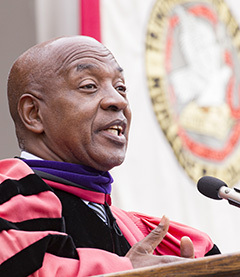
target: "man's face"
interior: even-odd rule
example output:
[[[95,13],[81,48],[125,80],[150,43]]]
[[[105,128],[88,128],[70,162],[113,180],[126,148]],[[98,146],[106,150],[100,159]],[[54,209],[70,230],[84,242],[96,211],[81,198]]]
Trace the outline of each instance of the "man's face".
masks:
[[[126,152],[131,114],[127,98],[122,70],[119,66],[110,52],[101,45],[92,41],[83,46],[79,46],[81,42],[75,42],[65,45],[63,53],[60,56],[62,60],[60,67],[56,67],[57,78],[49,80],[46,84],[47,92],[48,97],[44,98],[40,103],[40,108],[44,130],[42,138],[47,150],[47,157],[42,158],[81,164],[105,171],[122,163],[125,157]],[[54,41],[53,48],[58,43],[65,43],[60,41]],[[57,51],[58,59],[59,61],[59,54]],[[46,156],[45,152],[42,156]]]

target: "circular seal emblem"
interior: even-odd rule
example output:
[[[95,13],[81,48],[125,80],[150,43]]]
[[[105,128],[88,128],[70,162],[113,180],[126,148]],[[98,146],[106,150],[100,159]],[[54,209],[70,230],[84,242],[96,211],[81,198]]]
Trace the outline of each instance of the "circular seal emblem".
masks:
[[[240,177],[240,59],[239,55],[240,43],[240,31],[237,23],[224,1],[214,0],[191,1],[187,0],[156,0],[148,24],[148,29],[146,43],[146,68],[149,91],[156,117],[180,164],[194,182],[204,175],[210,175],[223,179],[230,187],[238,184]]]

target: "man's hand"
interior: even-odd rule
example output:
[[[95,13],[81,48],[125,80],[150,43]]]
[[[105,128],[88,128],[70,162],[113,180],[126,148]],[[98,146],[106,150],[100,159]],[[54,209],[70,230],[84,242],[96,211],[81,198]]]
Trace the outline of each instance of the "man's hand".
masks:
[[[184,258],[194,258],[194,250],[192,240],[188,237],[182,237],[180,245],[181,257],[167,255],[161,256],[152,255],[155,249],[160,243],[166,234],[168,230],[169,226],[169,219],[163,216],[159,225],[147,236],[142,240],[134,245],[131,248],[126,255],[130,260],[132,262],[133,268],[138,268],[147,266],[158,265],[184,260]]]

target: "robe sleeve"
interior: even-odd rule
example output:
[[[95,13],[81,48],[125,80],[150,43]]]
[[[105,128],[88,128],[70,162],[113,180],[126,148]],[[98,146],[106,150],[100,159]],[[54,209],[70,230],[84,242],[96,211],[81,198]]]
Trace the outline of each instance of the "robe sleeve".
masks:
[[[72,239],[65,231],[64,220],[61,216],[61,204],[59,200],[48,185],[44,182],[22,161],[18,159],[8,159],[0,161],[0,270],[0,276],[40,276],[38,277],[49,276],[53,277],[62,276],[89,276],[114,272],[132,269],[131,261],[125,257],[120,257],[115,254],[106,251],[90,248],[76,248]]]
[[[155,250],[154,254],[159,255],[171,255],[180,256],[180,241],[183,236],[188,236],[193,242],[195,254],[195,258],[203,257],[209,253],[213,249],[215,249],[212,254],[218,254],[220,253],[217,247],[213,243],[210,237],[205,233],[189,226],[172,221],[170,221],[169,229],[167,234],[159,245]],[[145,236],[149,234],[159,224],[161,219],[157,217],[152,217],[141,213],[131,212],[126,212],[122,211],[130,218],[143,234]]]

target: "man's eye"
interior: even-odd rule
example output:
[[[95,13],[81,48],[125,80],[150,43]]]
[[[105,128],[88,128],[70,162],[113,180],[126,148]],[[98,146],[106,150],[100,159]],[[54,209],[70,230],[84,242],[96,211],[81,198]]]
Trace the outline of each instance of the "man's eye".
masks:
[[[92,84],[89,84],[82,86],[79,88],[86,89],[95,89],[96,87],[96,85]]]
[[[118,86],[116,89],[121,92],[124,92],[125,93],[127,89],[126,88],[125,86],[121,85],[122,86]]]

